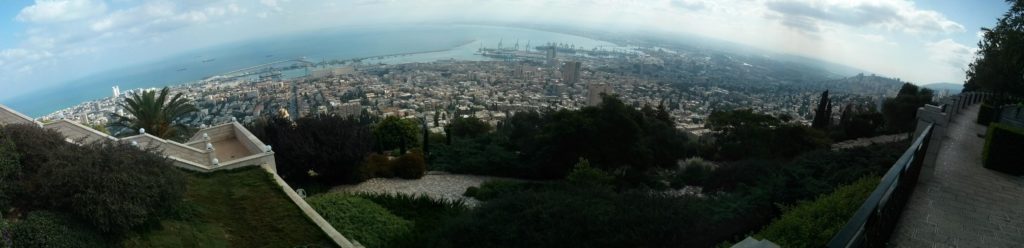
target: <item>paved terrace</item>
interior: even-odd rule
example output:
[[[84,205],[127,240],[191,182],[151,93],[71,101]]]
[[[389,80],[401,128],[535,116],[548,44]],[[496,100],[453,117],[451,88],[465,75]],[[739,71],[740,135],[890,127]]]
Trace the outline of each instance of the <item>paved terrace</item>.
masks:
[[[975,123],[980,103],[965,109],[951,120],[945,133],[946,139],[942,142],[934,167],[924,167],[920,178],[890,239],[890,245],[896,247],[1024,247],[1024,177],[1017,177],[986,169],[980,165],[984,139],[978,135],[985,133],[986,127]]]

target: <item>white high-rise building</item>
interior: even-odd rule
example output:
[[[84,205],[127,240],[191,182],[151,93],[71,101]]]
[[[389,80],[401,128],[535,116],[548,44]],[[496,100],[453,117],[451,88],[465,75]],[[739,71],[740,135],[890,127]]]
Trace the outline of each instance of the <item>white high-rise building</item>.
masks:
[[[120,86],[114,86],[112,87],[113,93],[113,97],[116,98],[120,96],[121,94],[119,87]]]

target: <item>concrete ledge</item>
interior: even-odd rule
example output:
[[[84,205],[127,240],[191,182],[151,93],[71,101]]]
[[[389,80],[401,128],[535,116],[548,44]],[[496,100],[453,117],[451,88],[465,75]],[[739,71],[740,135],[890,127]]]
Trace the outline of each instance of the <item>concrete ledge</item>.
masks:
[[[174,165],[180,168],[198,172],[206,173],[214,171],[212,169],[203,165],[198,164],[172,156],[166,156],[172,160]]]
[[[0,126],[8,124],[34,124],[42,126],[42,123],[38,122],[31,118],[27,116],[5,106],[0,103]]]
[[[254,164],[259,165],[265,165],[271,166],[272,171],[276,172],[276,164],[274,160],[274,153],[264,153],[252,155],[223,163],[219,166],[212,169],[217,170],[228,170],[243,167]]]
[[[105,133],[100,132],[90,127],[88,127],[76,122],[65,120],[57,120],[57,121],[43,125],[44,128],[51,129],[59,132],[66,136],[66,137],[75,139],[82,138],[89,142],[95,142],[105,140],[117,141],[118,139]]]
[[[260,167],[272,174],[276,182],[286,194],[302,211],[308,218],[312,221],[339,246],[343,248],[358,248],[356,246],[341,234],[332,226],[288,185],[279,175],[266,165]]]

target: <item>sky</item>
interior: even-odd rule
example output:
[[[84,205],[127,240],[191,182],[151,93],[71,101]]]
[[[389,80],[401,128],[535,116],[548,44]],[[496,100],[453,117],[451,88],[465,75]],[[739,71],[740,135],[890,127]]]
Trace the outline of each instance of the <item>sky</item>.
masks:
[[[72,80],[197,49],[233,42],[334,27],[420,23],[482,22],[567,24],[588,28],[695,35],[729,41],[765,50],[804,56],[845,65],[919,84],[941,82],[962,83],[967,65],[973,61],[981,27],[990,27],[1009,7],[1000,0],[677,0],[287,0],[3,0],[0,4],[0,100],[65,84]]]

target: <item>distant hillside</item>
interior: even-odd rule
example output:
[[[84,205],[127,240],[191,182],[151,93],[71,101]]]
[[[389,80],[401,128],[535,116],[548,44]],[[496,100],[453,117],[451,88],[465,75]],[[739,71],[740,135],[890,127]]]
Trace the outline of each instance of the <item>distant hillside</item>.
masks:
[[[892,96],[896,94],[901,86],[906,83],[897,78],[890,78],[873,75],[858,74],[850,77],[823,82],[822,86],[834,92],[842,92],[873,96],[885,95],[886,96]]]
[[[951,83],[930,83],[932,84],[929,84],[921,85],[926,88],[931,89],[938,93],[948,89],[949,93],[950,94],[956,94],[961,92],[963,88],[963,84]]]

